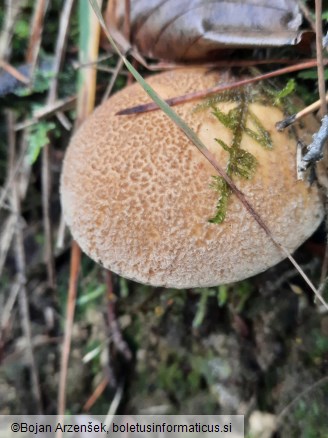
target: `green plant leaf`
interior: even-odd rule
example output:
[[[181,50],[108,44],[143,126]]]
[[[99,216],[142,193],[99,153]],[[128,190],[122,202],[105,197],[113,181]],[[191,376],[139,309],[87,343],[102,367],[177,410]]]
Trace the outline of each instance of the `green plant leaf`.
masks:
[[[223,285],[219,286],[217,295],[218,305],[219,307],[223,307],[227,302],[228,298],[228,288],[226,285]]]
[[[274,99],[274,104],[277,105],[281,105],[283,99],[295,91],[296,83],[294,79],[290,79],[287,83],[285,87],[281,90],[276,93]]]
[[[27,155],[28,161],[32,164],[36,161],[39,155],[41,150],[49,141],[48,136],[49,132],[55,129],[56,127],[55,123],[42,121],[32,126],[30,129],[28,137],[28,146]]]
[[[87,304],[101,296],[104,295],[106,289],[104,285],[101,285],[87,293],[82,295],[77,301],[77,305],[81,306]]]

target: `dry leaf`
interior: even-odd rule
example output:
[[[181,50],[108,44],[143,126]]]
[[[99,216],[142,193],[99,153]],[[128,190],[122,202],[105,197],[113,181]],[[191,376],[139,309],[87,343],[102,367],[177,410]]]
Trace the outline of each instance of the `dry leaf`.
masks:
[[[296,0],[192,0],[130,0],[130,33],[132,45],[138,49],[142,55],[157,59],[181,61],[186,60],[198,60],[211,59],[216,51],[223,48],[240,47],[271,46],[279,46],[298,43],[300,36],[299,28],[303,19]],[[107,22],[111,29],[123,32],[127,15],[125,9],[126,0],[109,0],[109,5],[107,9]]]

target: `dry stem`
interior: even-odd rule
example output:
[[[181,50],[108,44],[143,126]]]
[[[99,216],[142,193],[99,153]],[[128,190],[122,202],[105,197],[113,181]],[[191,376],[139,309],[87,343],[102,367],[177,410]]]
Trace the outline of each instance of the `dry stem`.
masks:
[[[17,283],[20,287],[19,292],[19,303],[20,313],[24,335],[27,343],[27,358],[30,368],[31,376],[33,385],[32,389],[37,409],[37,413],[42,413],[42,406],[41,395],[38,372],[35,360],[32,343],[32,334],[26,286],[26,266],[24,245],[24,241],[21,223],[20,198],[19,199],[18,183],[17,178],[12,187],[11,202],[12,208],[17,219],[15,234],[15,257],[17,269]],[[15,163],[15,138],[13,128],[13,122],[14,124],[12,113],[8,113],[8,120],[9,144],[10,163]]]

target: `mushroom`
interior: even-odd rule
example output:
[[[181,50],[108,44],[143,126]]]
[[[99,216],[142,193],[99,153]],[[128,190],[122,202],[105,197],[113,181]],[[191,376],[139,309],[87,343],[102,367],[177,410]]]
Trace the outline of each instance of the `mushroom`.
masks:
[[[137,83],[118,92],[95,110],[73,137],[66,153],[61,180],[61,200],[65,219],[74,237],[85,253],[105,267],[122,276],[143,283],[159,286],[179,288],[206,287],[238,281],[261,272],[281,261],[284,256],[227,186],[224,181],[216,176],[214,168],[164,113],[157,111],[129,116],[116,116],[118,111],[130,106],[148,102],[149,98]],[[266,97],[259,92],[240,90],[235,93],[220,94],[214,98],[185,103],[177,106],[176,111],[197,134],[265,222],[278,242],[292,252],[312,234],[323,218],[323,206],[317,186],[296,179],[296,138],[293,131],[279,132],[275,129],[275,123],[283,118],[282,110],[268,103]],[[219,82],[231,79],[231,73],[195,68],[170,71],[148,78],[150,84],[164,99],[211,87]],[[298,127],[299,137],[309,143],[309,126]],[[318,127],[311,116],[307,123],[314,130]]]

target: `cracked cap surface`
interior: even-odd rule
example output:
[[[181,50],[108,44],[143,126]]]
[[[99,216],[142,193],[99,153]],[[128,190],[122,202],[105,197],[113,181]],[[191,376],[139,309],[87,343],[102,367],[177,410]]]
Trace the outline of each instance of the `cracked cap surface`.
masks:
[[[263,271],[283,259],[284,255],[278,250],[236,197],[232,195],[229,201],[226,218],[221,225],[207,222],[215,213],[218,195],[210,186],[215,170],[178,128],[160,111],[130,116],[115,116],[116,112],[127,107],[148,102],[149,98],[138,84],[133,84],[116,94],[95,110],[73,137],[66,153],[61,180],[61,200],[65,218],[75,240],[90,257],[115,273],[142,283],[175,288],[205,287],[238,281]],[[296,141],[291,132],[276,132],[275,123],[284,117],[278,108],[251,103],[252,111],[270,134],[273,142],[273,151],[266,150],[249,136],[243,135],[242,147],[254,155],[258,162],[257,171],[251,180],[232,178],[268,226],[276,239],[292,252],[312,234],[323,218],[323,207],[316,187],[296,179]],[[224,72],[209,72],[201,68],[167,72],[150,77],[148,81],[164,99],[211,87],[227,79]],[[224,169],[227,162],[227,153],[214,139],[218,138],[229,144],[233,135],[212,115],[210,110],[194,111],[197,101],[179,105],[173,108],[195,131]],[[227,113],[235,103],[220,103],[220,109]],[[311,136],[302,133],[304,141],[309,143]],[[312,133],[317,127],[312,125]]]

